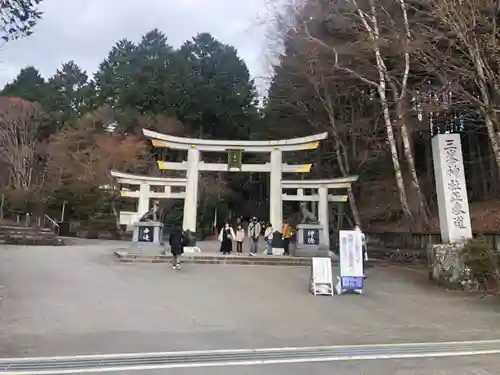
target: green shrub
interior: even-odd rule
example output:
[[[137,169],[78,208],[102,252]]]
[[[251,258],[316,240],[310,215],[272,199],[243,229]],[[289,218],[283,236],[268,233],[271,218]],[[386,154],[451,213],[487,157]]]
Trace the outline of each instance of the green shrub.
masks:
[[[461,250],[460,255],[469,279],[474,281],[484,288],[494,287],[497,291],[500,285],[499,268],[499,258],[496,252],[483,236],[480,236],[468,241]]]

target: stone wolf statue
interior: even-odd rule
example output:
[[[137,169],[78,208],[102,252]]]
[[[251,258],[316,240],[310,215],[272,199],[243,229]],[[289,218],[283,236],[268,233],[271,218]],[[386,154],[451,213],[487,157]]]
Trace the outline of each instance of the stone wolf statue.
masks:
[[[150,210],[139,219],[140,222],[158,221],[160,220],[162,215],[161,211],[159,207],[159,202],[160,201],[156,200],[153,202],[153,206],[151,210]]]
[[[302,215],[302,219],[301,223],[303,224],[308,223],[317,223],[318,221],[314,214],[311,213],[307,208],[307,203],[303,202],[300,205],[300,210]]]

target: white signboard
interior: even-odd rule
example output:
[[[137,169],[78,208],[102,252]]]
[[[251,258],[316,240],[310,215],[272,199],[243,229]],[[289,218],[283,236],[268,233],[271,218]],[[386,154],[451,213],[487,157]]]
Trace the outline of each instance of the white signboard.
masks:
[[[362,234],[358,231],[339,231],[339,247],[340,269],[339,282],[337,286],[337,290],[339,294],[348,291],[353,291],[357,293],[362,293],[364,285],[363,253],[362,244]]]
[[[315,295],[332,295],[333,297],[334,290],[332,272],[331,258],[315,257],[312,260],[310,282],[310,291]]]
[[[340,259],[340,277],[360,277],[364,276],[363,263],[362,238],[361,233],[357,231],[339,231],[340,249],[339,247]]]

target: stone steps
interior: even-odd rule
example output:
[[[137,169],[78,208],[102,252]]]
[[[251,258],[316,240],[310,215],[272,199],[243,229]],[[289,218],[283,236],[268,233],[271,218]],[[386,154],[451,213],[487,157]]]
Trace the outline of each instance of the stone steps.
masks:
[[[242,255],[229,255],[225,256],[221,254],[213,253],[192,253],[182,255],[182,263],[213,264],[223,264],[274,265],[279,265],[306,266],[311,264],[311,259],[307,258],[280,256],[268,256],[260,255],[256,256]],[[129,263],[170,263],[172,258],[171,254],[163,255],[154,255],[121,251],[115,251],[114,254],[120,262]]]
[[[0,243],[15,245],[29,245],[52,246],[64,245],[64,241],[49,229],[43,228],[9,225],[0,225]]]
[[[226,264],[249,265],[264,265],[287,266],[311,266],[311,257],[303,257],[283,256],[275,255],[271,256],[263,255],[249,256],[248,254],[240,255],[229,255],[225,256],[219,253],[194,253],[190,254],[184,254],[181,259],[183,263],[210,264]],[[115,251],[114,254],[118,261],[125,263],[170,263],[172,258],[170,254],[166,255],[154,255],[123,251]],[[368,262],[368,266],[378,264],[383,262],[376,260]],[[338,265],[338,259],[332,259],[332,265]]]

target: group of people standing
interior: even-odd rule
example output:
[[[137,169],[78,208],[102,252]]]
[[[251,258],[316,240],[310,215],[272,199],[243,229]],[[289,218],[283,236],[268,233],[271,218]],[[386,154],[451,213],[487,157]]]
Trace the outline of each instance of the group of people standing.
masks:
[[[238,219],[236,231],[227,222],[220,231],[218,238],[221,243],[220,250],[225,256],[233,252],[233,241],[236,242],[236,250],[237,254],[243,254],[243,242],[248,236],[250,247],[249,252],[252,257],[259,252],[259,242],[260,238],[263,234],[267,246],[267,253],[272,255],[273,239],[275,235],[275,231],[270,223],[268,223],[263,233],[263,224],[254,217],[249,222],[247,232],[245,230],[241,219]],[[172,266],[174,270],[180,270],[180,257],[184,251],[184,247],[188,245],[188,239],[186,234],[180,229],[174,229],[169,236],[169,243],[172,256]],[[282,233],[284,234],[282,240],[284,251],[284,255],[289,255],[289,245],[292,232],[289,224],[285,222]]]
[[[220,250],[224,255],[230,254],[233,249],[233,241],[236,241],[236,251],[238,255],[243,253],[243,242],[248,235],[250,247],[249,252],[251,256],[255,256],[259,250],[259,240],[262,235],[263,225],[254,216],[250,221],[246,233],[240,218],[237,222],[237,227],[236,232],[227,222],[220,232],[218,238],[221,243]],[[172,266],[174,270],[180,270],[180,257],[184,251],[184,247],[188,245],[188,239],[186,234],[180,229],[175,229],[170,233],[169,240],[170,249],[172,254]],[[292,229],[288,222],[285,220],[281,233],[278,234],[281,246],[284,250],[283,255],[289,255],[290,241],[293,235]],[[267,254],[272,256],[273,241],[277,233],[269,222],[264,231],[264,238],[267,246]],[[353,230],[361,232],[362,248],[364,261],[368,260],[366,237],[357,224]]]
[[[243,253],[243,242],[248,235],[249,241],[249,253],[251,257],[257,254],[259,250],[259,240],[262,235],[263,229],[262,223],[254,216],[249,222],[247,232],[243,227],[242,220],[238,218],[236,232],[227,222],[220,232],[218,238],[221,243],[220,250],[225,256],[232,252],[233,242],[234,240],[236,243],[236,251],[238,255]],[[289,244],[293,233],[289,224],[285,221],[280,235],[282,236],[281,240],[284,251],[284,255],[289,255]],[[269,222],[264,230],[263,237],[266,242],[267,254],[272,255],[273,241],[276,231]]]

